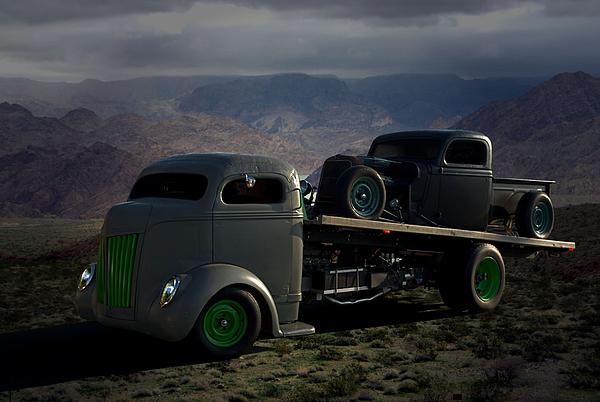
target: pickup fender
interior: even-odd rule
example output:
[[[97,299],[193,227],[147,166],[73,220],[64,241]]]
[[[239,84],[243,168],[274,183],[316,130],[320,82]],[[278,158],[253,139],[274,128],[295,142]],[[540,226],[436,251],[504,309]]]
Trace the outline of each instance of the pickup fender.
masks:
[[[168,306],[161,308],[159,300],[159,294],[150,307],[147,317],[147,333],[158,338],[170,341],[179,341],[183,339],[189,334],[206,303],[222,289],[231,286],[239,286],[250,290],[263,300],[257,300],[261,306],[266,306],[269,311],[272,335],[279,338],[284,335],[280,328],[277,310],[272,296],[266,286],[256,275],[241,267],[233,265],[216,263],[204,265],[193,269],[184,274],[180,275],[181,281],[180,287],[172,302]]]

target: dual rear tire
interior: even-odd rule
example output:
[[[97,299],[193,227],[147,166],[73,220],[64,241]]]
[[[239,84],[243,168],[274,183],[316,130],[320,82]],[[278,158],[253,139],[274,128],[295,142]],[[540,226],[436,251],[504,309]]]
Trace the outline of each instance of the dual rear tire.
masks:
[[[444,258],[438,274],[438,286],[444,303],[453,310],[462,311],[467,310],[476,312],[493,310],[500,303],[505,286],[505,266],[501,255],[497,248],[490,244],[476,244],[465,252],[460,253],[448,253]]]

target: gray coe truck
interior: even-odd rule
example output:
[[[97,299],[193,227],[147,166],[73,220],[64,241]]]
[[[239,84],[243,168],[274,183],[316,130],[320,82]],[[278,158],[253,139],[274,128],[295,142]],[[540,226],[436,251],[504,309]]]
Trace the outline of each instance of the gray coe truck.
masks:
[[[205,353],[225,357],[237,356],[248,349],[262,332],[268,336],[285,337],[312,334],[315,330],[311,324],[298,321],[300,304],[310,301],[349,305],[369,302],[391,291],[425,286],[438,287],[445,303],[452,309],[477,311],[494,309],[500,300],[505,286],[504,256],[525,257],[544,250],[559,253],[575,249],[574,243],[496,233],[382,220],[369,220],[321,214],[307,218],[305,212],[308,202],[304,197],[296,170],[286,162],[263,156],[218,153],[178,155],[155,162],[141,172],[127,201],[113,206],[106,215],[102,229],[97,262],[89,265],[81,274],[76,298],[80,315],[103,325],[139,331],[167,341],[194,340]]]

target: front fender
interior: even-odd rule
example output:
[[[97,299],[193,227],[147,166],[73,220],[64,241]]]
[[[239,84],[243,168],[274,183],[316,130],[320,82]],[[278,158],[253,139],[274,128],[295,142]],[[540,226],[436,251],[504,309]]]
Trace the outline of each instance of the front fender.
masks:
[[[255,275],[242,267],[226,264],[209,264],[193,269],[182,275],[180,287],[172,302],[164,308],[160,306],[159,294],[150,307],[146,321],[146,331],[151,335],[164,340],[173,341],[179,341],[183,339],[189,334],[206,303],[221,290],[226,287],[239,285],[251,288],[260,295],[268,308],[272,324],[272,335],[278,337],[283,336],[279,323],[278,315],[273,297],[263,282]]]

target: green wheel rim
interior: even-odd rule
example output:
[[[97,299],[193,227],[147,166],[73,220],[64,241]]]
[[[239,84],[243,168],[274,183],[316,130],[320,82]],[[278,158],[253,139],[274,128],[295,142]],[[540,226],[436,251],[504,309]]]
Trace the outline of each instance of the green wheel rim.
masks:
[[[380,206],[380,197],[381,197],[377,183],[373,178],[365,176],[358,179],[353,183],[351,191],[351,205],[356,214],[363,217],[368,217],[374,214]]]
[[[501,282],[501,275],[500,268],[497,261],[491,257],[486,257],[478,264],[475,275],[475,287],[478,298],[485,302],[494,298],[499,293]]]
[[[538,236],[547,234],[549,230],[552,223],[551,210],[549,206],[545,202],[536,203],[533,209],[531,217],[531,221],[532,227],[534,231]]]
[[[221,300],[212,305],[208,310],[204,318],[203,323],[204,334],[209,342],[215,346],[223,348],[231,347],[239,342],[245,335],[248,324],[248,320],[246,312],[238,302],[231,300]]]

